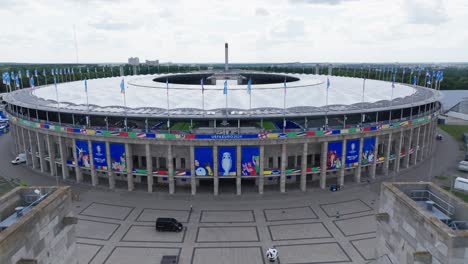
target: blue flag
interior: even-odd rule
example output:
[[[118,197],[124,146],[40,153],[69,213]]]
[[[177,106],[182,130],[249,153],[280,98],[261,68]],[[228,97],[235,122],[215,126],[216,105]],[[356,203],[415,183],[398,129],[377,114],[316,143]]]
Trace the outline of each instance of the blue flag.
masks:
[[[121,93],[124,94],[125,94],[125,85],[123,77],[120,84]]]
[[[91,72],[89,71],[89,67],[87,67],[87,73]]]
[[[19,88],[20,87],[19,78],[18,80],[18,75],[16,76],[15,77],[16,88]]]
[[[415,74],[413,77],[413,85],[417,85],[417,77]]]
[[[84,81],[85,90],[86,94],[88,91],[87,82],[86,77]]]
[[[37,78],[38,76],[38,72],[36,68],[34,71],[34,74]]]
[[[392,88],[395,88],[395,75],[393,75],[392,78]]]
[[[30,79],[30,86],[33,90],[35,87],[34,79],[32,76]]]
[[[55,75],[53,79],[54,83],[55,89],[57,89],[57,83]]]
[[[22,76],[22,73],[20,69],[18,72],[19,79],[20,78],[21,80]]]
[[[26,70],[26,77],[29,78],[30,76],[29,70]]]
[[[204,92],[204,82],[203,77],[200,81],[202,92],[203,94]]]
[[[224,84],[223,94],[227,94],[227,79],[226,81],[225,79]]]
[[[252,85],[251,79],[249,79],[247,85],[247,90],[248,94],[251,94],[251,83]]]
[[[330,81],[328,77],[327,78],[327,90],[330,86]]]
[[[46,77],[46,70],[44,68],[42,73],[44,77],[45,75]]]

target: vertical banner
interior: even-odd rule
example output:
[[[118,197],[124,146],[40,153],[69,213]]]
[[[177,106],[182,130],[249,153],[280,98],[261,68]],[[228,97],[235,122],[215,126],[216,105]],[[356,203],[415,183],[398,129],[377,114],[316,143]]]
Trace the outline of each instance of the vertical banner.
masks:
[[[119,172],[126,172],[126,161],[125,144],[111,143],[110,146],[111,165],[112,171]]]
[[[195,168],[195,175],[198,176],[213,176],[213,151],[212,147],[195,147],[194,150],[195,162],[194,160]]]
[[[353,139],[351,140],[347,140],[346,151],[346,167],[356,167],[358,164],[359,155],[359,151],[360,139]]]
[[[101,170],[107,170],[107,165],[106,150],[105,143],[103,142],[92,142],[92,146],[94,165],[96,169]]]
[[[370,137],[372,138],[364,138],[363,143],[362,165],[368,164],[370,164],[374,163],[375,159],[374,155],[375,145],[375,137]]]
[[[83,140],[76,140],[76,150],[78,162],[78,166],[81,167],[85,167],[89,168],[90,166],[89,151],[88,146],[88,142]]]
[[[336,142],[330,142],[328,143],[327,162],[327,169],[340,169],[342,166],[341,162],[342,152],[342,143],[343,142],[340,141]]]
[[[218,175],[221,176],[235,176],[236,174],[236,147],[234,146],[230,146],[226,147],[222,146],[223,147],[218,147]]]
[[[259,175],[259,147],[257,146],[244,146],[241,150],[241,160],[242,176],[254,176]]]

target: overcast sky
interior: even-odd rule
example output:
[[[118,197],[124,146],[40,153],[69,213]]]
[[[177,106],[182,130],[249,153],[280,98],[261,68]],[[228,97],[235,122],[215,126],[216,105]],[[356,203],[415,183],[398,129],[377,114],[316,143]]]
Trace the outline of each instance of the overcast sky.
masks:
[[[468,62],[468,0],[233,0],[229,1],[213,0],[15,0],[0,0],[0,23],[2,30],[0,37],[0,61],[19,62],[76,62],[73,26],[76,30],[79,62],[125,62],[129,56],[137,56],[141,61],[147,59],[158,59],[162,62],[224,62],[224,42],[230,42],[230,62],[448,62]]]

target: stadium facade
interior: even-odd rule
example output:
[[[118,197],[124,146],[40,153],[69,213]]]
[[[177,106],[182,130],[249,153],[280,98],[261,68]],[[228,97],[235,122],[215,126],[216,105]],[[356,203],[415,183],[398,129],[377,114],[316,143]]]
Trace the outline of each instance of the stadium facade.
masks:
[[[128,76],[90,80],[73,82],[14,91],[4,96],[15,142],[17,153],[27,153],[27,164],[35,169],[66,180],[107,186],[111,188],[144,189],[148,191],[187,192],[194,194],[201,189],[211,191],[215,194],[228,192],[240,194],[246,190],[254,190],[260,193],[277,188],[281,193],[293,189],[305,190],[315,186],[324,188],[332,184],[343,185],[347,182],[360,182],[381,175],[388,175],[416,164],[430,155],[440,106],[438,91],[423,87],[381,81],[321,75],[296,75],[229,70],[225,71],[205,71],[181,74]]]

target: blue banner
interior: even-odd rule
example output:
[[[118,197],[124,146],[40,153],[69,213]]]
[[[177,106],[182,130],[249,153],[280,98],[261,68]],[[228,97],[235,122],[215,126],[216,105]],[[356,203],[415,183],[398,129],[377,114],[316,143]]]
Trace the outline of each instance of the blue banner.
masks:
[[[78,163],[78,166],[82,167],[86,167],[89,168],[90,166],[90,160],[89,155],[88,142],[83,140],[76,140],[76,151]]]
[[[219,176],[235,176],[236,174],[236,147],[234,146],[223,147],[225,146],[221,147],[218,147],[218,170]]]
[[[92,146],[94,165],[96,169],[103,170],[107,170],[107,165],[106,152],[105,143],[103,142],[92,142]]]
[[[195,147],[194,150],[195,162],[194,160],[195,168],[195,175],[198,176],[213,176],[213,151],[212,147]]]
[[[112,171],[121,172],[126,172],[126,163],[125,144],[111,143],[110,146],[111,165]]]
[[[202,134],[198,135],[199,134],[195,135],[195,139],[249,139],[258,138],[258,134]]]
[[[371,137],[373,138],[364,138],[363,143],[362,162],[363,165],[373,163],[375,160],[374,154],[375,146],[375,137]]]
[[[354,139],[350,140],[347,140],[346,151],[346,167],[354,167],[358,165],[359,154],[359,150],[360,140],[358,139]]]
[[[259,147],[257,146],[244,146],[241,150],[241,158],[242,176],[255,176],[259,174]]]
[[[336,142],[330,142],[328,143],[327,162],[327,169],[340,169],[342,166],[341,160],[342,154],[342,143],[343,142],[340,141]]]

